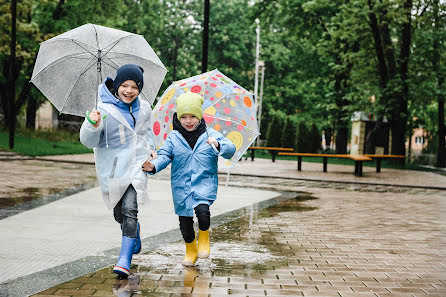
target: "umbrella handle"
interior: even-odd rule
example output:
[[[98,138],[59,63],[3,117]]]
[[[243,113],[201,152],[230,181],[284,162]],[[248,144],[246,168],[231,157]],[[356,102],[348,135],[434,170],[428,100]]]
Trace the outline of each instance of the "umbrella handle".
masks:
[[[213,143],[211,143],[211,146],[216,153],[219,154],[219,152]]]
[[[90,113],[87,109],[86,113],[86,117],[89,122],[94,125],[95,123],[96,125],[96,121],[93,121],[89,116]],[[104,119],[108,118],[107,117],[107,115],[105,115],[101,118]]]

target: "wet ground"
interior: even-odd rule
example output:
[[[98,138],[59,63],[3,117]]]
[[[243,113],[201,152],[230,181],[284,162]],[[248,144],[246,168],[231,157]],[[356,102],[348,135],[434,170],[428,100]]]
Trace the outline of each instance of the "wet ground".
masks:
[[[438,191],[416,191],[390,188],[386,191],[373,192],[371,188],[366,192],[358,192],[353,188],[338,189],[334,187],[319,188],[312,185],[292,185],[286,181],[262,179],[262,187],[296,188],[283,194],[287,200],[262,210],[256,210],[255,206],[242,217],[226,224],[213,228],[210,259],[198,259],[196,267],[186,268],[180,264],[183,257],[184,244],[179,241],[135,257],[131,268],[133,273],[129,280],[117,280],[111,266],[41,292],[35,296],[259,296],[371,296],[375,297],[396,296],[425,296],[434,297],[446,296],[446,228],[444,214],[446,210],[445,193]]]
[[[188,268],[181,266],[184,246],[178,230],[174,241],[137,256],[132,261],[132,276],[127,280],[117,280],[110,266],[40,292],[36,296],[267,296],[311,296],[436,297],[446,297],[446,190],[422,188],[422,184],[443,187],[444,177],[423,173],[409,172],[399,175],[387,170],[379,175],[369,171],[359,180],[352,175],[349,168],[327,174],[313,171],[308,174],[315,180],[304,180],[301,172],[295,179],[295,161],[291,164],[278,162],[274,164],[257,161],[253,163],[245,162],[237,167],[239,175],[231,175],[229,185],[279,191],[283,194],[265,208],[255,204],[232,214],[233,219],[212,227],[211,258],[198,260],[196,267]],[[9,158],[1,163],[0,179],[3,191],[1,199],[11,199],[2,210],[10,210],[12,205],[18,209],[23,205],[21,198],[47,203],[60,197],[47,198],[46,194],[57,190],[74,191],[81,185],[94,183],[95,177],[94,166],[84,164],[47,162]],[[274,178],[254,176],[268,173],[275,174]],[[27,194],[23,193],[24,183],[29,189]],[[220,183],[224,184],[225,176],[221,175]],[[324,181],[323,178],[333,179],[337,182]],[[166,174],[156,178],[167,179]],[[367,184],[368,180],[379,184]]]
[[[0,151],[0,210],[8,208],[13,208],[23,204],[40,198],[51,199],[50,197],[65,196],[84,189],[89,188],[96,184],[96,174],[94,166],[80,163],[69,163],[47,162],[3,151]]]

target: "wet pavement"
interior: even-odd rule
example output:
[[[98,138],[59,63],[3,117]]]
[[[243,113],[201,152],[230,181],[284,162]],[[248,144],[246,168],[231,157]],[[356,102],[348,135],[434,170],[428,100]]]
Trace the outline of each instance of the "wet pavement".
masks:
[[[370,170],[359,181],[349,172],[351,167],[333,167],[333,172],[326,174],[317,171],[317,165],[308,164],[316,169],[305,175],[294,178],[290,169],[296,162],[277,162],[273,164],[257,160],[253,162],[242,162],[237,165],[235,174],[230,176],[228,189],[234,192],[249,189],[276,191],[276,197],[256,202],[227,212],[223,212],[212,218],[211,258],[199,260],[194,268],[186,268],[181,265],[184,247],[178,229],[155,236],[148,236],[143,240],[144,252],[133,259],[132,266],[133,274],[129,280],[117,280],[111,270],[112,266],[103,264],[101,269],[45,289],[35,296],[257,296],[372,296],[376,297],[391,296],[446,296],[446,191],[440,188],[445,185],[446,177],[426,172],[396,171],[382,169],[386,179]],[[157,177],[160,182],[168,180],[168,174]],[[226,177],[222,175],[220,180],[223,185]],[[15,280],[26,283],[26,278]]]

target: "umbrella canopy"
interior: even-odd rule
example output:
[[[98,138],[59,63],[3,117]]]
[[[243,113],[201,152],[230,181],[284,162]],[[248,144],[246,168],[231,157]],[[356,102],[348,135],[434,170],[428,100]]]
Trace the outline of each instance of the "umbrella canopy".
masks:
[[[122,65],[131,63],[141,66],[144,70],[144,86],[139,97],[146,100],[152,104],[157,94],[167,72],[163,64],[143,36],[119,30],[92,24],[85,24],[41,43],[32,76],[31,81],[51,102],[60,112],[81,116],[97,105],[97,87],[105,77],[115,77],[117,69]]]
[[[156,149],[159,149],[164,141],[172,130],[172,116],[176,110],[175,101],[177,97],[185,92],[189,91],[200,94],[204,98],[203,109],[203,117],[208,127],[211,127],[218,131],[233,142],[236,147],[236,152],[230,160],[225,160],[220,162],[220,167],[227,168],[232,168],[243,155],[259,134],[253,98],[253,94],[249,92],[230,79],[218,70],[215,70],[175,82],[166,89],[161,98],[157,103],[152,112],[152,125]]]

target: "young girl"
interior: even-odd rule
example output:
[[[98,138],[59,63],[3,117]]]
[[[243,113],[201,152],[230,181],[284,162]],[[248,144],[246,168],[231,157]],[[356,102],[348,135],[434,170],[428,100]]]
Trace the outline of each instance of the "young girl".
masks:
[[[147,197],[146,188],[148,175],[141,172],[141,166],[148,157],[147,151],[155,159],[156,153],[149,148],[154,147],[150,124],[151,108],[150,103],[138,98],[143,86],[143,69],[136,65],[128,64],[119,68],[115,79],[107,78],[103,84],[99,86],[98,110],[93,110],[89,115],[91,122],[86,119],[82,125],[80,132],[80,141],[86,146],[94,149],[96,169],[101,188],[103,198],[107,206],[113,210],[115,220],[121,225],[122,235],[122,244],[119,259],[113,271],[120,277],[127,277],[130,273],[130,266],[132,255],[141,252],[140,227],[138,221],[138,203],[142,204]]]
[[[218,175],[218,155],[230,160],[237,149],[231,141],[212,128],[207,129],[202,116],[202,106],[204,99],[196,93],[188,92],[179,96],[176,101],[177,111],[173,116],[173,129],[158,152],[157,159],[143,163],[143,170],[153,174],[162,170],[171,163],[171,183],[175,213],[179,216],[180,228],[183,238],[186,244],[186,254],[183,260],[182,264],[186,266],[193,266],[198,258],[208,258],[210,253],[209,237],[210,217],[209,206],[217,199]],[[197,216],[199,226],[198,243],[196,239],[193,224],[193,210]],[[218,153],[212,148],[211,143],[216,147]]]

